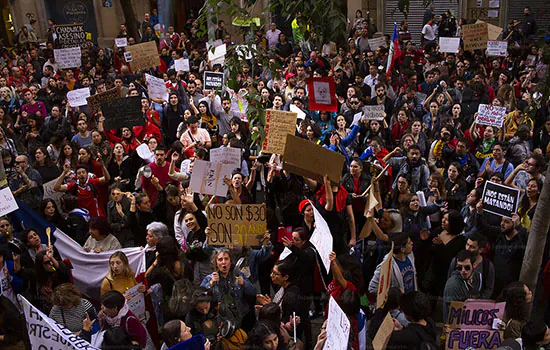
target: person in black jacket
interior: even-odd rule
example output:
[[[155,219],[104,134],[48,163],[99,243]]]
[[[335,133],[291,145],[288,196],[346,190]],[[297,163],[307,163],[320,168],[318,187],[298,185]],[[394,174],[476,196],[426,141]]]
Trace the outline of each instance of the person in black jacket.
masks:
[[[66,233],[81,246],[84,245],[89,235],[89,225],[88,223],[90,219],[89,212],[85,209],[78,207],[78,198],[71,194],[65,194],[62,198],[62,204],[64,211],[68,213],[67,217],[65,221],[67,230]]]
[[[431,346],[436,349],[436,331],[434,321],[429,317],[431,310],[429,298],[426,294],[416,291],[411,291],[402,296],[401,301],[401,309],[410,323],[406,328],[397,322],[394,330],[389,341],[387,349],[407,349],[411,350],[431,348],[426,346]]]

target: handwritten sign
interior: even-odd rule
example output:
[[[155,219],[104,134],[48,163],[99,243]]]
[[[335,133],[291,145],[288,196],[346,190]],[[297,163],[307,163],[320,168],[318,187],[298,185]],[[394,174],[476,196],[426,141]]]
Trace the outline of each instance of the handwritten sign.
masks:
[[[384,36],[383,36],[375,38],[369,39],[368,40],[369,45],[371,49],[371,50],[375,51],[376,50],[380,47],[387,47],[387,44]]]
[[[57,43],[60,48],[70,48],[75,47],[86,48],[86,34],[82,23],[74,23],[76,24],[71,24],[55,25],[55,33],[57,36]]]
[[[242,152],[240,148],[232,148],[225,147],[221,148],[214,148],[210,150],[210,162],[225,164],[231,166],[232,169],[241,168],[242,166],[241,156]]]
[[[326,271],[330,271],[330,262],[329,255],[333,250],[333,238],[329,227],[327,223],[323,217],[312,203],[310,201],[314,213],[315,227],[310,239],[310,243],[316,248],[318,252]]]
[[[493,329],[493,321],[496,319],[502,319],[506,303],[499,303],[489,300],[476,300],[470,299],[463,302],[452,301],[450,305],[448,324],[450,329],[446,335],[445,348],[450,350],[471,348],[478,349],[497,349],[501,344],[503,336],[500,331]]]
[[[265,204],[245,204],[241,205],[233,204],[214,204],[207,207],[208,224],[212,232],[208,237],[208,244],[219,246],[239,246],[243,245],[252,246],[258,246],[260,240],[263,236],[266,230],[266,208]]]
[[[458,53],[459,49],[460,42],[460,38],[446,37],[440,37],[439,40],[439,44],[440,48],[439,51],[441,52]]]
[[[465,51],[484,50],[487,48],[488,34],[488,27],[486,21],[481,23],[476,23],[462,26],[463,38]]]
[[[283,169],[295,174],[311,178],[319,181],[323,181],[323,177],[326,173],[332,183],[339,183],[341,178],[342,169],[345,159],[343,155],[324,148],[314,143],[287,133],[287,138],[285,144]]]
[[[114,100],[105,101],[100,104],[105,120],[105,129],[109,130],[114,129],[118,129],[124,127],[140,126],[145,124],[145,120],[141,108],[141,96],[133,96],[131,97],[121,98]]]
[[[116,88],[115,88],[96,94],[86,98],[88,106],[89,106],[92,111],[96,112],[100,110],[100,103],[120,98],[120,90]]]
[[[148,319],[146,311],[145,298],[144,294],[138,291],[138,288],[144,284],[140,283],[127,290],[125,294],[128,298],[127,303],[128,308],[138,317],[142,324],[146,324]]]
[[[506,113],[506,108],[504,107],[490,105],[484,104],[480,104],[478,108],[477,117],[475,122],[479,124],[492,126],[500,128],[503,125]]]
[[[348,346],[349,339],[348,339],[351,327],[350,321],[338,304],[335,299],[331,296],[329,301],[328,314],[328,319],[326,329],[326,340],[324,350],[335,350],[346,349]]]
[[[145,74],[146,81],[148,86],[148,92],[150,98],[155,98],[162,99],[166,101],[168,100],[168,92],[164,80],[160,78],[155,77],[149,74]]]
[[[8,214],[14,211],[19,209],[19,208],[11,190],[9,187],[7,187],[1,190],[0,191],[0,217]]]
[[[494,214],[500,216],[511,218],[512,214],[516,212],[518,207],[520,194],[520,190],[516,188],[512,188],[488,181],[485,184],[482,197],[483,210]]]
[[[129,52],[124,52],[124,58],[127,63],[128,61],[128,63],[133,61],[132,56],[132,52],[131,52],[127,51]]]
[[[156,67],[160,64],[160,60],[156,44],[154,41],[128,46],[126,49],[126,51],[131,53],[132,60],[132,64],[131,66],[133,71],[136,72],[140,70],[145,70]]]
[[[379,121],[384,119],[384,115],[385,109],[384,105],[367,105],[363,107],[364,120],[369,120],[380,120]]]
[[[373,349],[386,349],[387,346],[393,332],[394,324],[390,313],[388,312],[376,334],[373,340]]]
[[[495,41],[489,40],[487,43],[487,56],[498,56],[503,57],[507,56],[508,41]]]
[[[58,49],[54,49],[54,56],[56,63],[58,67],[63,69],[68,68],[75,68],[81,66],[81,47],[71,47],[73,48]]]
[[[267,110],[266,113],[266,127],[265,125],[266,136],[262,145],[262,152],[280,154],[284,153],[284,151],[286,140],[286,135],[289,134],[294,135],[296,125],[297,113],[272,110]]]
[[[189,63],[189,59],[188,59],[181,58],[174,61],[176,71],[181,71],[188,72],[190,69]]]
[[[231,178],[231,175],[233,168],[229,165],[204,161],[200,160],[195,160],[192,173],[189,187],[193,192],[197,193],[220,196],[221,197],[226,197],[227,195],[228,188],[224,181],[225,177]]]
[[[90,90],[87,86],[86,88],[76,89],[68,92],[67,94],[67,98],[68,102],[71,107],[75,107],[87,105],[87,98],[90,97]]]
[[[223,86],[224,76],[222,72],[215,72],[205,71],[204,74],[204,89],[207,90],[218,90],[222,88]]]
[[[124,47],[128,46],[127,38],[125,37],[121,38],[115,38],[115,43],[116,47]]]
[[[391,282],[392,262],[393,256],[390,252],[385,258],[381,266],[379,282],[377,293],[377,308],[383,308],[387,300],[388,293],[390,288]],[[393,242],[392,244],[392,251],[393,249]]]

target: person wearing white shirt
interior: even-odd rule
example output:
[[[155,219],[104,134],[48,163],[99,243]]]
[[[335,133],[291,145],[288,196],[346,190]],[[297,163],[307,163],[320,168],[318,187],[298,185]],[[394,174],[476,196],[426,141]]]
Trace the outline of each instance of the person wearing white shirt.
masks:
[[[270,30],[267,31],[265,35],[268,42],[268,48],[273,49],[271,48],[275,48],[279,41],[279,36],[281,32],[280,30],[276,28],[276,24],[272,22],[270,25]]]
[[[379,82],[378,69],[376,65],[372,63],[369,67],[369,73],[371,73],[364,78],[364,83],[369,86],[370,86],[371,90],[371,99],[376,97],[376,91],[375,87],[378,82]]]
[[[433,16],[432,20],[426,23],[423,28],[422,31],[423,38],[425,43],[427,43],[435,41],[436,37],[437,30],[438,28],[436,23],[435,25],[435,16]]]

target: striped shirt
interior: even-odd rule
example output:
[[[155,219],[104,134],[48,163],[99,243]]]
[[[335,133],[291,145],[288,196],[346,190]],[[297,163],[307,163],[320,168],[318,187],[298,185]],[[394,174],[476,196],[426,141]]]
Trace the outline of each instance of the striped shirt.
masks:
[[[83,325],[83,321],[86,317],[86,312],[88,312],[91,320],[96,319],[96,311],[92,304],[87,300],[81,297],[81,301],[79,305],[69,310],[64,310],[60,307],[56,305],[53,306],[50,312],[49,317],[56,321],[58,323],[64,325],[68,329],[73,332],[77,332],[82,330]]]

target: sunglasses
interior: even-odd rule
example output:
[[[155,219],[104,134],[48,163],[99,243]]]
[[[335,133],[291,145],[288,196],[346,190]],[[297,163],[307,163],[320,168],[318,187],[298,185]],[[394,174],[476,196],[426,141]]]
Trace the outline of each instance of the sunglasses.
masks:
[[[455,268],[455,270],[459,271],[466,270],[464,271],[469,271],[471,270],[471,266],[469,265],[457,265]]]

